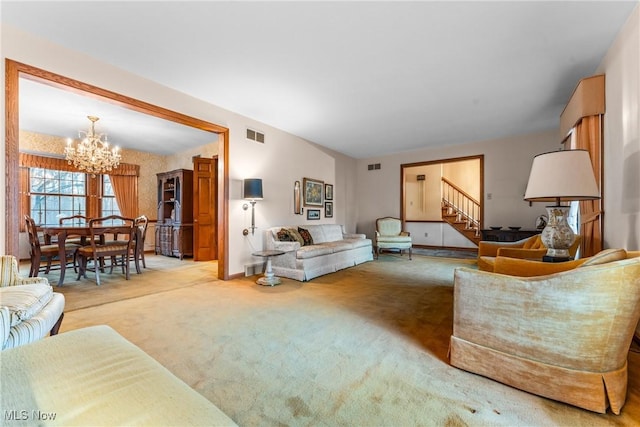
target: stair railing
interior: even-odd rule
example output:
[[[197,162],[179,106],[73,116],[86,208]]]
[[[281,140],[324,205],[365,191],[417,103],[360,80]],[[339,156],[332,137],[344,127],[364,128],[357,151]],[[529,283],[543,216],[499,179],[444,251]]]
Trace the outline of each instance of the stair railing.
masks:
[[[442,186],[442,199],[443,205],[449,209],[450,213],[457,213],[459,221],[463,221],[467,222],[467,228],[479,231],[480,227],[480,203],[453,183],[443,177],[441,178]]]

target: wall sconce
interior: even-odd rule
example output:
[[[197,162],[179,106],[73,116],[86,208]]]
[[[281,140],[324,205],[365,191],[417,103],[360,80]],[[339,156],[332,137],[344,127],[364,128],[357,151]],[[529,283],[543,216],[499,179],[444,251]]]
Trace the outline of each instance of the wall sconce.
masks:
[[[256,200],[262,200],[263,196],[262,179],[252,178],[254,179],[244,179],[244,185],[243,198],[250,201],[252,211],[251,216],[251,234],[254,235],[255,225],[255,206]],[[243,229],[243,235],[246,236],[250,233],[248,229]],[[243,210],[247,210],[250,206],[246,202],[243,206]]]

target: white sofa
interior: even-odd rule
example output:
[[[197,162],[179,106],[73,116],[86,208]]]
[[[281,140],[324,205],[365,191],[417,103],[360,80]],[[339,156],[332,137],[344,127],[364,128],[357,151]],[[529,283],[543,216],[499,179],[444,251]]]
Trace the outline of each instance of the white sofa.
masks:
[[[371,239],[367,239],[364,234],[346,234],[342,225],[332,224],[319,224],[317,225],[285,226],[273,227],[266,230],[264,247],[268,250],[277,250],[285,252],[285,254],[271,257],[272,268],[275,275],[301,281],[307,281],[319,276],[327,274],[373,260],[373,248]],[[278,241],[278,232],[282,229],[295,229],[302,228],[308,230],[314,243],[310,245],[303,245],[298,241]]]

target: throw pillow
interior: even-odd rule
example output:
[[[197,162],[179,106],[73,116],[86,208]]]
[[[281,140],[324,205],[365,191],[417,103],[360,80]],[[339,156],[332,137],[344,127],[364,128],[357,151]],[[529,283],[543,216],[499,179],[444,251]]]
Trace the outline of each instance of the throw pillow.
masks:
[[[289,233],[294,240],[299,242],[300,246],[304,246],[304,240],[296,228],[291,227],[286,229],[290,232]]]
[[[304,246],[313,245],[313,240],[311,235],[309,231],[306,229],[299,227],[298,226],[298,231],[304,241]]]
[[[277,237],[278,241],[295,241],[296,239],[291,235],[290,231],[284,228],[281,228],[277,233]]]

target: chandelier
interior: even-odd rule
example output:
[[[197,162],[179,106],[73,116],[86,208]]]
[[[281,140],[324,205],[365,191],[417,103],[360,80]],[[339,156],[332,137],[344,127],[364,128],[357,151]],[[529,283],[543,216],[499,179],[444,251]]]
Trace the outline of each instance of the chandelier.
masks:
[[[121,157],[118,147],[110,148],[105,134],[95,134],[95,124],[100,118],[88,115],[88,119],[92,122],[90,128],[87,132],[79,131],[79,136],[81,140],[74,145],[71,139],[68,140],[67,145],[64,150],[68,164],[72,164],[79,169],[85,171],[94,175],[106,172],[118,167]]]

